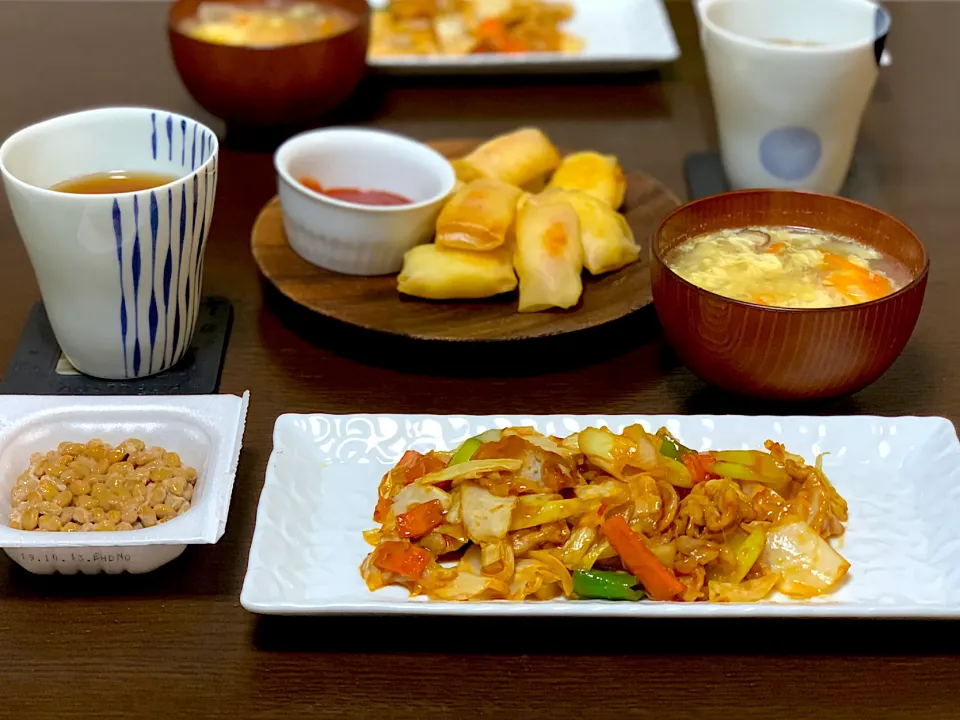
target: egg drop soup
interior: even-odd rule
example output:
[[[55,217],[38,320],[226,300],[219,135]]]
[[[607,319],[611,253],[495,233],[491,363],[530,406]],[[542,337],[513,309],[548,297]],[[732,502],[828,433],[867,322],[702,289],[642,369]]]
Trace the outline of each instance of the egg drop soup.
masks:
[[[892,258],[852,239],[816,230],[792,227],[752,227],[717,231],[695,237],[672,250],[666,258],[667,265],[682,278],[701,288],[729,298],[761,305],[791,308],[823,308],[850,305],[879,299],[900,289],[912,280],[907,268]]]
[[[286,2],[282,0],[268,0],[262,4],[244,3],[235,4],[214,2],[200,3],[195,16],[181,23],[180,30],[194,39],[215,44],[256,48],[266,48],[310,42],[331,37],[349,30],[357,24],[357,18],[337,7],[315,2]]]

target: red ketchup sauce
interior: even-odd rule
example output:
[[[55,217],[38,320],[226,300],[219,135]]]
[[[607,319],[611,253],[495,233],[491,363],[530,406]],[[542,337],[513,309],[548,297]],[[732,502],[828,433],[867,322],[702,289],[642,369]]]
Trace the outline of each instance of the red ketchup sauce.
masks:
[[[361,205],[378,206],[395,206],[411,204],[413,201],[401,195],[383,190],[352,188],[323,188],[318,181],[310,177],[302,177],[299,182],[305,187],[313,191],[344,202]]]

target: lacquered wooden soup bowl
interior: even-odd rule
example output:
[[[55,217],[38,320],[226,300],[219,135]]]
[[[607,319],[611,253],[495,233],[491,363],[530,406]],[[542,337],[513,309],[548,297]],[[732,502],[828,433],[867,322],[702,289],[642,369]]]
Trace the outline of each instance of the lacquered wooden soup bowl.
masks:
[[[252,126],[286,125],[312,120],[344,103],[356,89],[366,72],[366,55],[370,26],[370,10],[366,0],[322,0],[320,4],[341,8],[357,18],[351,29],[329,37],[302,43],[263,48],[221,45],[196,39],[181,31],[182,23],[195,15],[199,6],[207,2],[228,2],[232,4],[265,5],[264,0],[176,0],[170,7],[168,32],[174,61],[183,82],[194,99],[209,112],[226,121]]]
[[[771,399],[802,400],[832,397],[856,392],[878,379],[900,355],[916,326],[927,283],[929,261],[923,243],[906,225],[878,209],[839,197],[780,190],[744,190],[705,198],[680,207],[664,220],[654,238],[651,255],[652,288],[655,306],[667,339],[683,361],[703,380],[731,391]],[[685,281],[668,267],[664,258],[679,244],[702,233],[747,226],[791,226],[812,228],[852,238],[900,261],[913,275],[910,283],[890,296],[862,304],[824,309],[796,309],[769,307],[722,297]]]

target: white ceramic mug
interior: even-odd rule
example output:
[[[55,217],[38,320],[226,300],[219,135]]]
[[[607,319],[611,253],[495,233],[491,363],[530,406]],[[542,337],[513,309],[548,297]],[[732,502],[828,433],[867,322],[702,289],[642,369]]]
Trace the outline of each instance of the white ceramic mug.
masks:
[[[890,24],[888,12],[870,0],[707,0],[700,6],[701,36],[716,111],[722,159],[728,179],[734,188],[792,188],[835,194],[840,190],[848,172],[865,107],[877,79],[879,62]]]
[[[143,108],[103,108],[53,118],[15,133],[0,146],[0,171],[16,223],[31,260],[50,322],[64,355],[84,374],[107,379],[141,378],[164,371],[177,363],[188,349],[195,329],[201,291],[204,251],[212,215],[217,182],[218,140],[210,129],[177,113]],[[51,190],[52,185],[92,174],[120,170],[174,176],[177,180],[153,189],[112,195],[72,194]]]

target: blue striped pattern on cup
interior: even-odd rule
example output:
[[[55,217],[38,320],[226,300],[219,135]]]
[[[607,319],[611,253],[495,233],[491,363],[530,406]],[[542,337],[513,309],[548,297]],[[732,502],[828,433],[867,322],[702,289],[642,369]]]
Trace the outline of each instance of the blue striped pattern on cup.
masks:
[[[183,175],[195,174],[180,184],[116,197],[113,202],[112,214],[120,287],[118,317],[126,377],[142,377],[170,368],[182,359],[193,336],[199,308],[205,246],[213,211],[218,162],[216,156],[203,168],[215,153],[216,141],[203,126],[178,116],[151,113],[145,139],[158,166],[167,169],[178,161]]]

